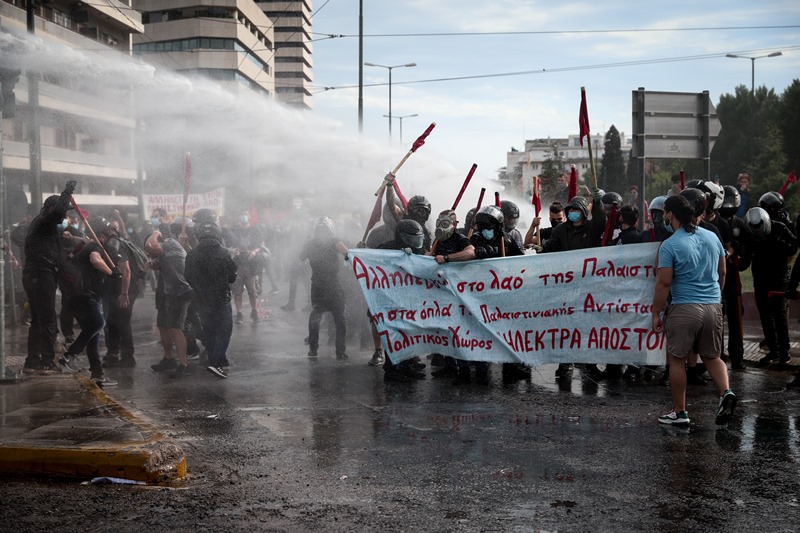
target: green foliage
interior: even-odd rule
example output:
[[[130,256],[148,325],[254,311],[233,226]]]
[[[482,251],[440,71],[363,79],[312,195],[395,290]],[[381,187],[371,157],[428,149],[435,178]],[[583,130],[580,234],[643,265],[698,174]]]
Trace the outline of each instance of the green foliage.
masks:
[[[556,189],[556,180],[564,171],[564,162],[562,154],[555,143],[551,143],[550,147],[546,152],[545,159],[542,164],[542,168],[539,174],[540,182],[540,187],[543,196],[553,194]]]
[[[784,153],[787,159],[785,171],[793,170],[800,171],[800,80],[795,79],[792,83],[781,95],[781,102],[782,106],[778,119],[778,123],[782,136]]]
[[[613,191],[623,194],[633,183],[627,183],[625,171],[625,164],[621,148],[621,141],[619,132],[613,124],[605,135],[604,147],[604,151],[601,161],[599,176],[599,186],[606,191]]]

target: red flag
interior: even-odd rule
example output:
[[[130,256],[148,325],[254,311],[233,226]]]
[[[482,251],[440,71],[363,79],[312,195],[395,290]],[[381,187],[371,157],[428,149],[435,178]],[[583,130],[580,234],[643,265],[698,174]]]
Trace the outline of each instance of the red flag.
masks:
[[[476,208],[476,213],[481,210],[480,209],[482,205],[482,203],[486,190],[485,188],[481,188],[478,201]]]
[[[453,211],[455,211],[465,191],[477,168],[477,164],[473,164],[467,176],[466,177],[461,189],[454,202],[452,208]]]
[[[375,204],[373,210],[367,223],[365,235],[381,220],[382,212],[382,196],[377,196]]]
[[[680,170],[679,172],[680,184],[681,190],[685,189],[685,172],[684,170]]]
[[[618,207],[615,205],[613,205],[610,212],[608,216],[606,227],[601,242],[601,246],[606,246],[611,242],[613,235],[614,229],[616,228],[618,216]]]
[[[495,192],[495,206],[499,208],[501,207],[500,193],[499,192]]]
[[[430,124],[430,125],[421,136],[417,138],[415,142],[414,142],[410,151],[415,153],[417,149],[424,145],[426,139],[436,125],[436,123],[434,122]]]
[[[400,189],[396,179],[392,181],[393,188],[398,198],[400,199],[403,206],[404,212],[407,208],[408,202],[407,200],[404,196]]]
[[[788,176],[786,181],[779,191],[781,195],[784,195],[790,184],[795,183],[797,182],[797,178],[794,170],[792,170]]]
[[[184,193],[183,201],[185,205],[188,201],[189,192],[191,187],[192,177],[192,163],[191,156],[190,152],[186,152],[185,159],[185,170]]]
[[[533,181],[532,204],[535,211],[535,216],[538,217],[541,211],[540,183],[538,177],[534,177]]]
[[[579,116],[579,126],[580,142],[581,148],[583,145],[583,140],[584,136],[590,136],[590,126],[589,121],[587,104],[586,99],[585,88],[581,87],[581,100]]]
[[[578,178],[577,171],[575,165],[572,165],[568,190],[568,201],[571,201],[578,193]]]
[[[74,197],[73,195],[70,199],[72,205],[74,210],[76,211],[81,219],[84,220],[88,219],[89,215],[89,213],[78,206]]]

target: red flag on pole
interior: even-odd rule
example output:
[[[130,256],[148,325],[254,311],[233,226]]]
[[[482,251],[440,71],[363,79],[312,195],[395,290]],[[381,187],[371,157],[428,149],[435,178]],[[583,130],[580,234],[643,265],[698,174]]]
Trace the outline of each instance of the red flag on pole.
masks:
[[[501,207],[500,193],[499,192],[495,192],[495,206],[499,208]]]
[[[583,144],[583,140],[584,136],[590,136],[590,128],[586,98],[585,90],[582,87],[581,92],[581,100],[579,116],[579,123],[580,145],[582,148]],[[588,139],[589,141],[592,139]]]
[[[365,235],[381,220],[382,212],[382,196],[378,196],[375,203],[374,207],[367,224],[366,228]]]
[[[788,176],[786,181],[779,191],[781,195],[784,195],[790,184],[798,182],[797,181],[797,177],[794,170],[792,170]]]
[[[534,177],[533,181],[532,204],[535,211],[535,216],[538,217],[541,211],[540,183],[538,177]]]
[[[616,228],[618,216],[618,207],[615,205],[613,205],[610,212],[608,216],[607,223],[602,237],[601,246],[605,246],[609,244],[613,237],[613,233],[615,228]]]
[[[426,139],[428,135],[429,135],[436,125],[436,122],[430,124],[423,134],[415,140],[410,151],[415,153],[417,149],[424,145]]]
[[[74,198],[74,196],[73,195],[70,199],[73,209],[78,213],[79,217],[83,220],[88,219],[89,215],[89,213],[79,207]]]
[[[398,184],[396,178],[392,183],[395,193],[402,203],[404,211],[407,209],[408,202],[407,200],[401,191]]]
[[[568,190],[568,201],[571,201],[578,193],[578,178],[577,171],[575,165],[572,165]]]

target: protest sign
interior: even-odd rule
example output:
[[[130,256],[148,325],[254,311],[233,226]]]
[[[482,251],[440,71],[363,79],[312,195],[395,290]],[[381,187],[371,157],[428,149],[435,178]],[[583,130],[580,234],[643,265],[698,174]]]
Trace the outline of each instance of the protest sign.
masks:
[[[149,216],[155,208],[164,208],[167,212],[167,216],[171,219],[178,216],[182,216],[184,198],[183,194],[147,194],[143,195],[144,203],[144,211]],[[187,202],[186,211],[189,215],[202,208],[208,208],[213,210],[220,216],[224,214],[224,188],[219,188],[200,194],[189,194]]]
[[[491,259],[439,265],[432,257],[408,255],[401,251],[355,249],[349,252],[353,271],[363,293],[387,354],[394,363],[416,356],[438,353],[472,361],[513,362],[534,366],[550,363],[603,363],[664,364],[665,336],[652,330],[651,308],[656,277],[655,265],[658,243],[648,243],[536,255]]]

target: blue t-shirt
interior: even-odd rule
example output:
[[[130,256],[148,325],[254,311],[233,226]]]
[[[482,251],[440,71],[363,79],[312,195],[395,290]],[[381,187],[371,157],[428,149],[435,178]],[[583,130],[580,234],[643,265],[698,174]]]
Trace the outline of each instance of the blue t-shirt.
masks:
[[[693,303],[706,304],[721,303],[718,269],[719,258],[725,256],[725,250],[716,235],[702,228],[697,228],[694,233],[686,232],[684,228],[680,228],[660,246],[658,268],[673,268],[671,290],[672,304],[689,304]]]

